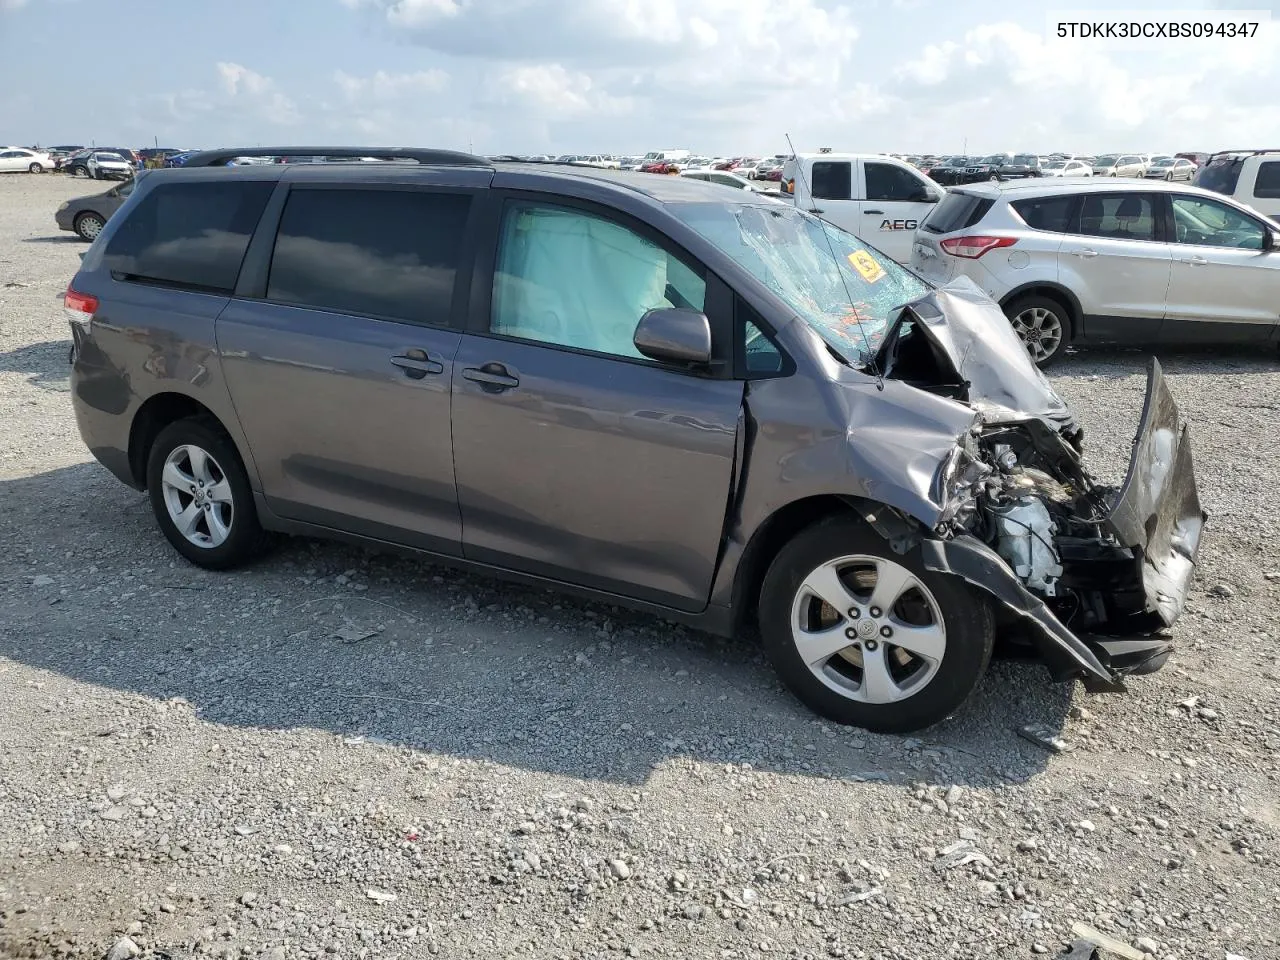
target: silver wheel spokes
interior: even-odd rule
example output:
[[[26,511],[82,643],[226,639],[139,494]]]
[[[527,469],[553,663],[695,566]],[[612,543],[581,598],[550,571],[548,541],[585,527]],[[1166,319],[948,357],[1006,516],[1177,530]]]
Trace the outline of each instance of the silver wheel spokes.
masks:
[[[945,626],[939,606],[927,588],[906,567],[885,558],[857,555],[829,561],[808,574],[797,591],[792,610],[792,635],[798,653],[815,676],[842,696],[865,703],[888,704],[917,694],[936,674],[946,650]]]
[[[165,461],[161,478],[163,498],[170,517],[182,536],[190,542],[204,548],[215,548],[224,543],[230,534],[233,521],[233,500],[228,479],[217,461],[203,449],[194,445],[184,445],[174,449]]]
[[[1054,312],[1042,307],[1032,307],[1018,313],[1012,320],[1012,325],[1024,343],[1032,359],[1038,362],[1050,357],[1060,346],[1063,334],[1062,324]]]
[[[91,240],[96,238],[103,226],[102,221],[93,216],[88,216],[82,222],[82,231],[87,238]]]

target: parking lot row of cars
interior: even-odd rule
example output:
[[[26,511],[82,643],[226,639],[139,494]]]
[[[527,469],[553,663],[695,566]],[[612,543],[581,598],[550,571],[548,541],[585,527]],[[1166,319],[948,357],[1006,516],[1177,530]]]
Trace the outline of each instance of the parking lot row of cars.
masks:
[[[930,158],[900,158],[926,173],[937,182],[946,185],[992,180],[1043,177],[1084,176],[1127,177],[1190,181],[1209,155],[1201,153],[1161,154],[1113,153],[1094,155],[1053,154],[1047,155],[1003,153],[979,157],[957,156]]]

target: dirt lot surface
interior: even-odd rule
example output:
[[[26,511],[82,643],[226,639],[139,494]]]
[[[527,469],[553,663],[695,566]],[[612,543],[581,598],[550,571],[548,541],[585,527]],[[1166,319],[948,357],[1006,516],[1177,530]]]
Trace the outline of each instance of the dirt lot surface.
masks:
[[[186,565],[161,539],[144,496],[122,486],[92,460],[78,437],[68,396],[68,330],[58,299],[86,247],[53,226],[56,204],[98,186],[56,175],[0,177],[0,941],[0,956],[337,957],[687,957],[1016,958],[1059,955],[1082,923],[1161,960],[1280,958],[1280,662],[1280,432],[1280,368],[1273,348],[1163,355],[1174,394],[1193,425],[1200,489],[1213,518],[1173,661],[1160,674],[1132,681],[1130,694],[1093,697],[1050,682],[1038,666],[998,663],[972,703],[946,724],[913,738],[866,735],[817,720],[782,690],[750,640],[724,642],[661,621],[328,543],[289,540],[252,569],[214,576]],[[1069,358],[1053,377],[1082,415],[1096,472],[1118,479],[1143,399],[1143,354],[1093,351]],[[1050,724],[1074,749],[1052,755],[1014,733],[1024,723]]]

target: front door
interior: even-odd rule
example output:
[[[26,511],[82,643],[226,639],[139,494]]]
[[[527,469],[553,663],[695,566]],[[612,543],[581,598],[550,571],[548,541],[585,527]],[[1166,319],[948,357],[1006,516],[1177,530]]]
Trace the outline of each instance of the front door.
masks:
[[[464,336],[454,364],[452,417],[464,557],[689,611],[705,608],[717,561],[726,515],[743,390],[741,382],[668,367],[642,357],[631,342],[637,322],[647,309],[667,305],[705,309],[705,276],[665,248],[642,227],[621,223],[605,210],[509,200],[504,209],[492,282],[492,306],[474,320],[481,327]]]
[[[1164,241],[1160,230],[1156,194],[1134,191],[1113,193],[1083,193],[1073,227],[1063,239],[1058,255],[1059,276],[1061,283],[1076,294],[1084,314],[1084,338],[1093,341],[1151,343],[1159,337],[1163,323],[1173,255],[1172,245]]]
[[[1262,222],[1218,200],[1191,195],[1170,194],[1169,200],[1176,243],[1168,300],[1165,336],[1171,340],[1269,340],[1280,317],[1280,252],[1266,248],[1267,228]]]
[[[450,420],[452,361],[462,335],[449,327],[458,257],[472,199],[464,193],[354,186],[292,187],[276,235],[264,300],[234,299],[217,319],[217,336],[222,368],[269,505],[278,515],[443,553],[460,552],[460,524],[454,480]]]
[[[858,235],[892,259],[903,264],[909,263],[916,230],[934,208],[929,199],[930,191],[924,178],[899,165],[869,160],[861,162],[864,186],[863,199],[860,205],[862,228]]]

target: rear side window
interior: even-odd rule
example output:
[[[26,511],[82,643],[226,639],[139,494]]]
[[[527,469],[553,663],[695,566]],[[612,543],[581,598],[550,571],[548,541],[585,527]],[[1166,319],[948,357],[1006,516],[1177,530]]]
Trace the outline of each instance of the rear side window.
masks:
[[[864,165],[866,181],[866,199],[871,200],[896,201],[923,201],[928,193],[923,182],[905,169],[889,164],[866,161]]]
[[[468,195],[417,191],[342,189],[294,189],[289,195],[278,231],[267,288],[267,299],[292,305],[419,323],[445,325],[449,320],[457,264],[470,204]]]
[[[1255,197],[1271,199],[1280,198],[1280,161],[1268,161],[1260,164],[1256,177],[1253,193]]]
[[[1070,225],[1070,216],[1073,200],[1071,195],[1018,200],[1010,204],[1019,216],[1033,229],[1055,232],[1068,232]]]
[[[968,228],[979,223],[993,205],[994,200],[959,191],[951,191],[945,194],[922,226],[930,232],[940,234]]]
[[[812,166],[811,195],[816,199],[839,200],[849,200],[852,196],[852,164],[847,161],[815,161]]]
[[[1126,193],[1113,195],[1085,195],[1081,203],[1079,233],[1084,235],[1123,240],[1156,240],[1156,222],[1151,194]]]
[[[104,255],[104,265],[116,279],[165,285],[204,292],[232,293],[247,246],[275,183],[259,182],[225,180],[164,184],[155,187],[143,197],[113,235]]]

